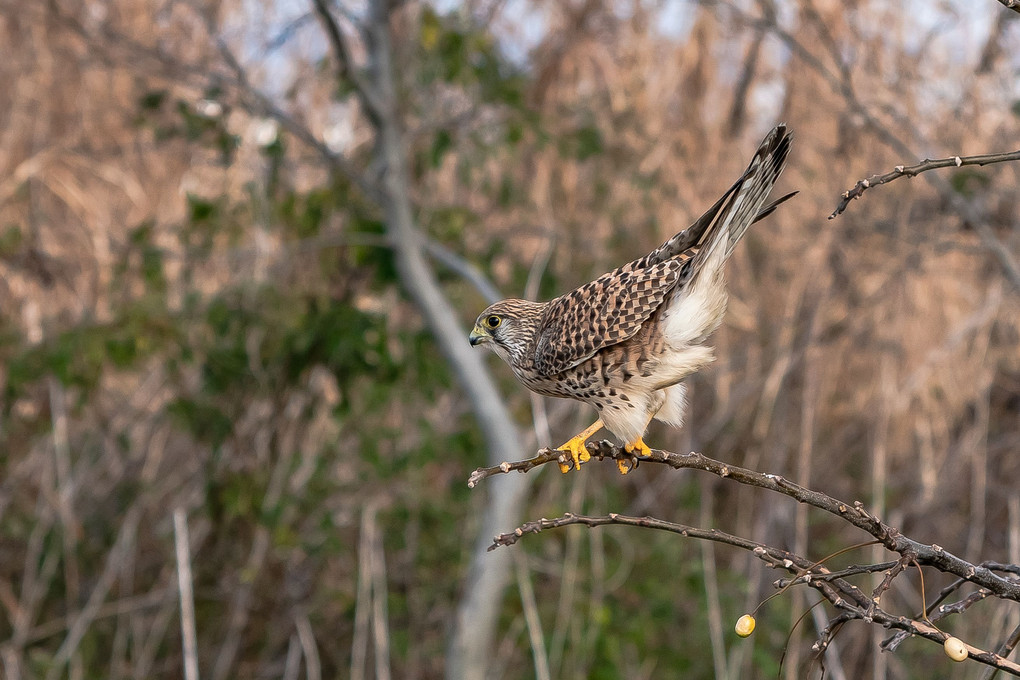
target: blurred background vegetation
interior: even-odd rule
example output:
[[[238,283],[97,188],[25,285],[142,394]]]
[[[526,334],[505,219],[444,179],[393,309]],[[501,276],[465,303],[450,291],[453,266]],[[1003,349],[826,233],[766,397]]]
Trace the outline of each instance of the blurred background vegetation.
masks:
[[[489,490],[464,483],[489,448],[462,387],[404,284],[374,184],[380,180],[375,128],[354,87],[369,50],[351,28],[368,10],[360,3],[328,7],[350,39],[355,67],[343,71],[313,2],[168,0],[0,1],[0,443],[0,674],[8,678],[180,678],[184,672],[172,511],[188,513],[200,675],[210,678],[441,678],[444,670]],[[995,2],[749,1],[405,2],[391,17],[393,74],[414,219],[439,282],[467,330],[492,285],[504,295],[552,297],[646,251],[697,217],[740,172],[764,131],[782,120],[796,131],[794,152],[780,188],[801,194],[750,232],[730,263],[731,310],[716,337],[718,363],[693,379],[689,425],[681,431],[653,428],[649,443],[780,474],[847,500],[862,500],[905,532],[974,560],[1020,561],[1020,282],[1008,267],[1020,257],[1020,165],[965,168],[875,188],[837,220],[826,221],[841,192],[862,177],[923,158],[1015,150],[1020,134],[1020,16]],[[552,678],[776,677],[786,635],[809,603],[791,594],[765,606],[755,638],[737,642],[731,623],[771,591],[772,575],[746,554],[650,532],[575,528],[534,538],[508,550],[510,586],[500,591],[486,678]],[[862,538],[763,492],[647,465],[622,479],[613,466],[592,464],[570,475],[538,471],[504,526],[566,510],[642,514],[722,529],[819,557]],[[877,652],[881,634],[860,627],[841,632],[826,668],[836,678],[962,676],[930,643],[909,640],[894,655]],[[533,399],[495,362],[492,371],[529,452],[565,439],[591,415],[581,408]],[[1020,620],[1017,610],[989,600],[945,628],[989,648]],[[792,637],[786,677],[806,677],[815,622],[809,619]],[[900,578],[890,596],[904,615],[920,609],[920,589]]]

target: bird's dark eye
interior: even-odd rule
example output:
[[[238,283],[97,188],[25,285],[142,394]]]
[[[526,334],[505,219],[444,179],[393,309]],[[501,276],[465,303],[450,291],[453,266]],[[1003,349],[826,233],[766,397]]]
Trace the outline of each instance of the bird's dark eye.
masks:
[[[494,329],[498,327],[501,322],[501,318],[496,315],[490,315],[485,319],[485,323],[490,329]]]

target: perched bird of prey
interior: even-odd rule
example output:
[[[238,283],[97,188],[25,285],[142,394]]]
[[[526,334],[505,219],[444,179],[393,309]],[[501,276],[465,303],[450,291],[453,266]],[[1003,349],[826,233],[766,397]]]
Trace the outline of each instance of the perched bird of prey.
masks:
[[[584,442],[603,426],[624,442],[625,450],[637,456],[651,452],[642,438],[652,417],[677,427],[682,426],[686,388],[682,380],[714,360],[712,349],[705,344],[710,334],[721,324],[727,301],[723,266],[746,229],[795,194],[788,194],[766,206],[766,201],[785,164],[792,138],[784,125],[778,125],[765,137],[745,172],[727,192],[693,224],[646,255],[548,302],[508,299],[494,303],[479,315],[469,338],[472,345],[484,344],[502,358],[524,386],[542,395],[576,399],[596,407],[601,418],[557,449],[569,453],[575,469],[590,458]],[[626,475],[630,467],[618,460],[620,472]],[[563,473],[572,469],[569,463],[559,464]]]

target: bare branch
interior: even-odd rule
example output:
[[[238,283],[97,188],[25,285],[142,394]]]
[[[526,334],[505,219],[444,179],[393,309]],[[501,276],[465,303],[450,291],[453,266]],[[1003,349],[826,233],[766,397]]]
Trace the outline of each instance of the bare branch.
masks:
[[[344,35],[343,30],[330,11],[325,0],[313,0],[314,7],[328,37],[338,65],[340,77],[349,79],[354,86],[365,107],[366,111],[377,124],[382,111],[379,93],[372,85],[362,77],[357,68],[349,43]]]
[[[939,605],[952,594],[958,590],[967,580],[960,578],[945,586],[935,600],[929,604],[925,613],[933,618],[931,620],[938,620],[951,613],[957,613],[954,609],[959,606],[960,602],[945,606],[944,610]],[[1013,574],[1020,575],[1020,565],[1003,564],[997,562],[987,561],[981,563],[981,566],[996,571]],[[883,641],[880,646],[887,651],[894,651],[909,635],[903,632],[899,632]],[[999,653],[1005,656],[1009,654],[1004,654],[1000,651]],[[987,593],[982,598],[987,597]]]
[[[525,535],[576,524],[587,526],[591,528],[614,524],[651,528],[691,537],[735,546],[749,551],[770,567],[786,569],[796,574],[798,578],[823,592],[832,601],[856,601],[856,607],[866,607],[869,603],[867,596],[849,582],[840,581],[835,588],[825,579],[814,581],[810,570],[818,567],[817,563],[788,551],[776,548],[715,529],[705,529],[671,522],[651,517],[633,517],[613,513],[603,516],[589,516],[566,513],[561,517],[553,519],[544,518],[523,524],[512,532],[495,536],[489,552],[499,547],[512,545]]]
[[[692,526],[675,523],[651,517],[633,517],[613,513],[603,516],[590,516],[568,513],[554,519],[542,519],[528,522],[511,532],[494,537],[490,551],[498,547],[513,545],[526,534],[536,534],[546,530],[579,524],[590,528],[614,524],[651,528],[679,534],[685,536],[727,544],[751,551],[768,563],[773,566],[791,558],[792,553],[777,550],[763,544],[745,539],[714,529],[702,529]]]
[[[812,579],[825,580],[829,580],[868,573],[876,573],[890,569],[895,566],[899,561],[890,561],[867,565],[853,565],[837,571],[828,571],[823,574],[812,574]],[[776,587],[782,588],[788,586],[793,581],[790,579],[780,579],[775,582]]]
[[[982,564],[973,564],[954,555],[937,544],[925,544],[906,537],[897,529],[886,524],[866,510],[862,502],[848,503],[796,484],[778,475],[760,472],[724,463],[694,452],[682,454],[652,449],[650,454],[639,459],[613,443],[604,440],[599,442],[590,442],[587,447],[593,459],[644,463],[648,462],[664,464],[676,469],[699,469],[736,482],[777,492],[838,517],[873,536],[889,550],[904,556],[909,555],[919,563],[932,566],[990,590],[997,597],[1020,602],[1020,582],[1004,578]],[[563,452],[544,448],[536,457],[515,463],[504,462],[496,466],[475,470],[469,480],[470,487],[490,476],[515,471],[524,472],[561,458]]]
[[[727,544],[747,550],[771,567],[786,569],[798,575],[798,581],[818,591],[841,612],[823,635],[824,643],[818,649],[824,649],[840,625],[849,620],[863,620],[942,643],[949,637],[926,621],[910,619],[887,612],[855,586],[842,579],[815,578],[815,574],[804,572],[817,564],[799,555],[713,529],[707,529],[674,523],[652,517],[632,517],[612,513],[602,516],[591,516],[566,513],[560,517],[527,522],[511,532],[495,536],[489,549],[516,544],[524,535],[572,525],[582,525],[591,528],[609,525],[620,525],[650,528],[678,534],[687,537]],[[996,669],[1020,676],[1020,666],[996,653],[992,653],[965,643],[969,656]],[[961,611],[990,594],[982,589],[952,607]]]
[[[491,280],[477,267],[473,264],[435,240],[423,236],[423,247],[429,255],[473,285],[480,294],[491,304],[503,297]]]
[[[1020,13],[1020,0],[998,0],[1003,6],[1016,12]]]
[[[936,160],[926,159],[913,166],[898,165],[891,171],[882,175],[877,175],[858,181],[855,186],[843,193],[841,200],[836,208],[828,219],[833,219],[844,212],[851,201],[859,197],[869,188],[890,182],[901,177],[913,177],[923,172],[939,168],[975,165],[983,166],[996,163],[1020,160],[1020,150],[1008,153],[988,154],[969,156],[955,156]]]
[[[522,461],[510,462],[505,461],[496,466],[479,468],[474,471],[469,478],[468,483],[469,488],[473,488],[482,480],[496,474],[503,474],[513,471],[525,473],[534,468],[553,461],[568,463],[570,459],[561,451],[547,448],[541,450],[537,456]]]
[[[381,194],[374,182],[369,181],[364,172],[354,167],[344,156],[333,151],[307,127],[277,105],[271,98],[250,82],[247,73],[224,40],[217,34],[213,33],[214,28],[210,26],[210,33],[215,36],[215,41],[221,56],[233,74],[233,83],[246,103],[248,108],[254,112],[260,111],[275,120],[298,139],[316,151],[333,171],[338,171],[348,178],[367,196],[377,202],[381,200]]]
[[[1020,625],[1018,625],[1010,634],[996,652],[999,656],[1008,657],[1020,642]],[[982,680],[991,680],[996,673],[996,669],[989,667],[986,673],[982,676]]]

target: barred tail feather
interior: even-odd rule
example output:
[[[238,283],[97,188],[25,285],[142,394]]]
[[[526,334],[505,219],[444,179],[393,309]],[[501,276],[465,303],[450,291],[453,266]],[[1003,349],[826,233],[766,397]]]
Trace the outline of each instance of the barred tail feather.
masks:
[[[767,169],[770,164],[774,169],[769,189],[778,177],[788,153],[792,137],[786,130],[785,124],[772,129],[760,146],[747,170],[733,186],[693,224],[668,239],[648,254],[621,267],[618,272],[638,271],[684,254],[704,244],[710,235],[720,224],[720,216],[726,214],[737,193],[748,183],[753,183],[756,171]],[[751,222],[756,222],[768,216],[782,203],[798,193],[793,192],[774,201],[760,210]],[[727,248],[727,256],[747,227],[746,223],[740,230],[733,230],[734,237],[730,239]],[[764,176],[770,173],[762,172]]]
[[[771,131],[760,146],[745,175],[749,175],[741,185],[740,193],[746,192],[746,208],[733,214],[728,222],[729,240],[726,253],[728,257],[749,226],[773,211],[778,204],[793,194],[788,195],[766,208],[763,207],[776,182],[783,171],[792,141],[792,134],[788,133],[785,125],[779,125]]]
[[[711,215],[711,223],[704,231],[695,247],[698,251],[692,263],[689,277],[694,277],[718,246],[725,244],[724,259],[728,258],[739,241],[750,225],[773,210],[778,204],[791,196],[786,196],[765,208],[765,203],[784,167],[790,148],[792,137],[784,125],[777,125],[763,140],[744,174],[723,197],[703,218]]]

